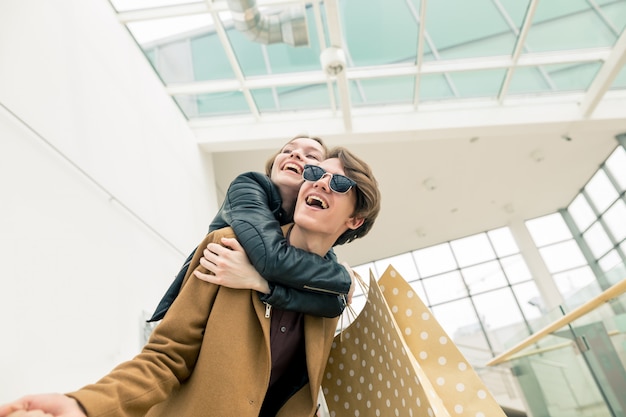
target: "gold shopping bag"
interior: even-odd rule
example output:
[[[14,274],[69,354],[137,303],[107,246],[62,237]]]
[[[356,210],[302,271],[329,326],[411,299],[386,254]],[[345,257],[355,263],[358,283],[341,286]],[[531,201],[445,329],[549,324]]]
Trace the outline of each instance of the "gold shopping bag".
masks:
[[[331,417],[375,417],[410,416],[447,417],[463,416],[472,417],[505,417],[504,413],[483,383],[456,346],[410,286],[391,265],[377,283],[370,271],[370,281],[366,304],[354,321],[335,338],[323,379],[323,392]]]

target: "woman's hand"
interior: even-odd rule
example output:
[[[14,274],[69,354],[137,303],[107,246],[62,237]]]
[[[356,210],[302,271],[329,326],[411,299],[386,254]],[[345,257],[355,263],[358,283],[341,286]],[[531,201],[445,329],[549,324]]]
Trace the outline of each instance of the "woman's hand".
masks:
[[[203,251],[203,258],[200,259],[200,264],[210,273],[204,273],[198,270],[193,271],[196,277],[205,281],[230,288],[241,289],[252,289],[267,294],[271,292],[268,283],[256,270],[249,260],[243,248],[235,238],[221,238],[221,245],[214,243],[209,243]]]
[[[11,403],[0,405],[0,417],[87,417],[75,400],[62,394],[37,394],[23,397]]]

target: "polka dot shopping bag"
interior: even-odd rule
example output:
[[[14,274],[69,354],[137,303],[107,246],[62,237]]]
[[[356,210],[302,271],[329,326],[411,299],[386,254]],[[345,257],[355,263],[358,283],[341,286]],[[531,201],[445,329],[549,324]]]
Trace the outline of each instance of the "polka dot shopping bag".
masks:
[[[410,286],[391,265],[377,283],[371,273],[367,302],[355,320],[335,338],[323,380],[323,392],[331,417],[390,417],[394,416],[409,417],[505,417],[504,413],[483,383],[456,346]]]

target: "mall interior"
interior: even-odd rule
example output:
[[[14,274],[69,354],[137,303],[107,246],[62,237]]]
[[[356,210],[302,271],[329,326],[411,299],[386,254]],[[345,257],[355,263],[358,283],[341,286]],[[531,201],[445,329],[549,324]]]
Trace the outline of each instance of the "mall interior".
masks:
[[[233,178],[245,171],[264,171],[265,161],[294,135],[320,136],[328,146],[345,146],[370,164],[381,189],[381,212],[372,231],[363,239],[334,248],[339,260],[347,262],[362,277],[377,279],[392,265],[424,303],[508,417],[626,417],[626,141],[626,0],[99,0],[5,0],[0,3],[0,200],[1,292],[0,404],[32,392],[69,392],[100,378],[117,364],[138,354],[153,328],[145,322],[192,248],[201,241]],[[395,415],[387,410],[338,410],[322,395],[319,416]],[[350,310],[356,316],[368,301],[365,290],[357,288]],[[453,408],[446,415],[471,415]]]

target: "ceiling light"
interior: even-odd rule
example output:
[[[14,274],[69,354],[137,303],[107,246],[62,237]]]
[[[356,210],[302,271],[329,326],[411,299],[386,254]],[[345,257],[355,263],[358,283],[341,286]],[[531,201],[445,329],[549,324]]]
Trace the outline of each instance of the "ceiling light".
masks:
[[[326,73],[331,76],[335,76],[342,72],[345,68],[346,64],[346,60],[344,51],[340,48],[332,46],[331,47],[324,49],[321,54],[320,57],[321,66]]]

